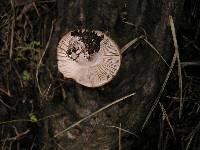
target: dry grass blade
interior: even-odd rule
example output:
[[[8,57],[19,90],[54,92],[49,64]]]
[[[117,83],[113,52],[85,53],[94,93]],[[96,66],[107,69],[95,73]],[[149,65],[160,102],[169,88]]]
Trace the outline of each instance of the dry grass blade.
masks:
[[[119,99],[118,99],[111,103],[101,108],[89,115],[82,119],[71,125],[67,128],[63,130],[55,135],[53,136],[56,137],[71,129],[77,125],[83,122],[88,119],[89,119],[94,116],[110,107],[128,98],[134,95],[135,95],[135,93],[131,93],[133,94],[130,94]]]
[[[4,121],[0,122],[0,125],[4,124],[8,124],[20,122],[31,122],[31,120],[27,119],[20,119],[16,120]]]
[[[156,52],[166,65],[169,67],[169,65],[163,57],[155,47],[146,39],[143,40]]]
[[[43,120],[45,120],[49,118],[57,116],[59,114],[52,114],[54,115],[49,115],[36,120],[37,121],[34,121],[30,119],[20,119],[14,120],[4,121],[0,122],[0,125],[4,124],[8,124],[20,122],[39,122]]]
[[[13,49],[14,45],[13,47],[14,42],[14,38],[15,28],[15,10],[14,1],[11,0],[11,2],[10,0],[12,8],[13,14],[12,23],[11,28],[11,32],[10,47],[9,55],[10,61],[12,59]]]
[[[190,66],[200,66],[200,61],[196,61],[198,62],[181,62],[181,66],[185,66],[183,67]]]
[[[67,150],[65,149],[61,146],[61,145],[56,142],[55,143],[58,147],[58,148],[62,150]]]
[[[149,112],[142,126],[141,130],[143,130],[150,117],[152,113],[156,107],[165,88],[169,78],[171,74],[171,73],[176,61],[176,54],[175,52],[171,63],[171,64],[169,68],[169,70],[167,74],[163,84],[159,93],[155,101],[154,102],[154,103]]]
[[[166,120],[171,130],[174,137],[175,139],[175,134],[174,129],[170,121],[165,109],[163,105],[161,105],[163,104],[159,102],[159,104],[163,114],[163,119],[167,119]]]
[[[132,135],[138,138],[138,135],[132,132],[120,127],[114,126],[108,126],[106,127],[114,128],[118,129],[119,131],[119,129],[124,132]]]
[[[121,54],[122,54],[131,46],[141,39],[142,39],[156,52],[165,64],[169,67],[169,65],[163,57],[155,47],[146,39],[145,40],[145,36],[143,35],[140,36],[132,40],[124,46],[121,48]]]
[[[143,130],[150,117],[152,113],[156,107],[163,92],[165,88],[172,71],[173,68],[175,64],[177,58],[179,62],[178,61],[179,66],[178,64],[179,72],[178,70],[179,76],[179,80],[180,96],[180,106],[179,117],[181,117],[183,105],[182,96],[182,78],[180,62],[178,50],[178,46],[176,38],[175,29],[173,22],[173,20],[171,16],[169,16],[169,17],[171,28],[173,39],[174,44],[175,48],[175,52],[167,74],[163,84],[159,93],[155,101],[154,102],[154,103],[149,112],[142,126],[141,130]]]
[[[134,44],[139,40],[145,37],[145,36],[142,35],[134,39],[129,42],[124,46],[121,48],[121,54],[123,54],[128,48]]]
[[[122,134],[121,136],[122,133],[121,130],[122,132],[121,128],[121,124],[120,122],[120,126],[118,130],[119,131],[118,142],[119,146],[119,150],[122,150],[122,143],[121,138]]]
[[[124,21],[122,22],[128,25],[132,26],[138,29],[138,28],[142,31],[146,38],[147,34],[144,28],[140,26],[139,27],[133,23],[131,22]]]
[[[173,39],[175,50],[177,60],[178,64],[178,70],[179,82],[180,98],[180,106],[179,113],[179,117],[180,119],[182,115],[183,105],[183,101],[182,97],[183,93],[182,83],[182,79],[181,64],[179,54],[178,46],[176,37],[176,33],[174,24],[172,16],[169,16],[169,19],[172,33]]]
[[[39,69],[42,62],[42,60],[49,46],[51,39],[54,28],[54,26],[55,20],[54,22],[53,20],[51,29],[50,33],[49,38],[47,42],[46,46],[42,55],[37,66],[36,73],[36,81],[38,88],[39,91],[42,96],[42,93],[38,78]]]
[[[193,139],[196,133],[199,132],[200,128],[200,121],[197,126],[195,128],[190,134],[190,135],[186,138],[190,140],[188,142],[187,145],[186,150],[188,150]]]
[[[121,48],[121,54],[123,54],[128,48],[134,44],[139,40],[142,39],[155,51],[167,66],[169,67],[169,65],[163,57],[155,47],[146,39],[145,40],[146,35],[146,31],[142,28],[140,26],[141,29],[144,33],[144,35],[141,35],[141,36],[134,39]],[[134,23],[127,22],[123,22],[129,25],[137,27],[133,24]]]

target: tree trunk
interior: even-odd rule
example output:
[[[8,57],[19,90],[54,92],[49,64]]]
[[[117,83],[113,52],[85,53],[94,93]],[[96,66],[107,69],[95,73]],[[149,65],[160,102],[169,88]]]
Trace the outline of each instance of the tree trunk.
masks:
[[[118,148],[118,130],[109,126],[121,127],[140,136],[140,130],[145,118],[157,96],[166,75],[168,68],[162,60],[150,46],[141,40],[137,45],[132,46],[123,54],[121,67],[117,75],[110,83],[98,88],[88,88],[78,84],[70,80],[63,81],[60,75],[60,80],[56,85],[55,94],[52,100],[43,105],[45,114],[59,114],[59,115],[45,122],[45,126],[43,134],[47,149],[57,149],[58,146],[68,150],[113,150]],[[51,66],[56,66],[56,47],[58,42],[65,33],[76,28],[81,21],[83,28],[100,30],[105,32],[114,39],[117,44],[121,47],[138,36],[146,34],[148,41],[152,43],[166,60],[170,64],[173,48],[170,48],[170,43],[172,40],[168,17],[172,15],[177,26],[181,10],[183,6],[183,1],[179,0],[174,1],[170,0],[163,1],[157,0],[150,1],[148,0],[126,0],[128,1],[112,0],[59,0],[57,3],[58,14],[54,30],[48,52],[48,61]],[[53,136],[79,120],[87,116],[93,112],[117,99],[134,92],[137,94],[126,100],[107,109],[55,138]],[[139,147],[137,137],[126,133],[122,131],[122,147],[127,150]]]

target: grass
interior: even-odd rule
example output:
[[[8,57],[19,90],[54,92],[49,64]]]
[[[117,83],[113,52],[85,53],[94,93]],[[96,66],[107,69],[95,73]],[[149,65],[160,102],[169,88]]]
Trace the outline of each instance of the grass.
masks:
[[[169,16],[169,20],[172,33],[173,39],[175,50],[175,52],[178,64],[178,72],[179,82],[180,98],[180,104],[179,115],[179,119],[180,119],[182,115],[183,105],[183,97],[182,99],[183,95],[183,87],[182,78],[181,63],[179,53],[177,41],[175,28],[174,23],[172,16]]]
[[[35,77],[36,75],[36,81],[37,85],[40,95],[43,95],[43,93],[40,86],[38,78],[39,70],[40,66],[41,66],[43,58],[49,46],[51,39],[54,28],[55,19],[52,23],[51,29],[50,33],[49,38],[46,45],[41,57],[37,65],[36,73]]]
[[[154,103],[149,112],[143,124],[141,129],[143,130],[145,126],[150,118],[150,117],[157,106],[161,97],[166,86],[170,76],[172,72],[172,70],[175,64],[176,60],[178,61],[178,69],[179,81],[180,97],[180,105],[179,118],[181,118],[183,106],[182,93],[182,80],[181,65],[179,56],[177,40],[176,38],[175,27],[173,21],[172,16],[169,16],[170,25],[173,38],[175,50],[174,55],[172,59],[171,64],[169,68],[169,70],[163,83],[160,91],[157,97],[154,102]],[[174,135],[174,132],[173,133]]]
[[[37,118],[35,114],[31,113],[27,116],[29,116],[29,119],[18,119],[14,120],[2,121],[1,120],[0,125],[7,124],[11,124],[19,122],[30,122],[34,123],[42,121],[47,119],[53,117],[57,116],[59,114],[56,114],[45,116],[41,118]]]

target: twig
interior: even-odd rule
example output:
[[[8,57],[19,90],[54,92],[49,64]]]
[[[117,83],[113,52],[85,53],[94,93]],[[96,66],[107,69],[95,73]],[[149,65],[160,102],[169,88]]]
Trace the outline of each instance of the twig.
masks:
[[[0,97],[0,102],[5,106],[10,109],[14,109],[5,103],[4,102]]]
[[[35,2],[31,3],[33,4],[33,6],[37,13],[38,17],[40,17],[40,15],[39,10],[38,10]]]
[[[131,93],[133,94],[128,95],[116,100],[113,102],[101,108],[89,115],[73,124],[68,127],[55,135],[53,136],[56,137],[71,129],[81,123],[88,119],[89,119],[94,116],[110,107],[128,98],[134,95],[135,95],[135,93]]]
[[[17,20],[21,20],[24,15],[33,7],[33,3],[29,3],[25,5],[22,10],[20,14],[19,15],[18,17],[17,15]]]
[[[13,49],[14,45],[13,47],[14,38],[15,24],[15,5],[13,0],[10,0],[12,8],[13,14],[12,20],[11,33],[10,47],[9,56],[10,61],[12,59]]]
[[[39,119],[36,121],[38,122],[49,118],[54,117],[58,115],[58,113],[55,114],[46,116]]]
[[[34,143],[36,139],[36,137],[34,137],[34,139],[30,148],[30,150],[33,150],[34,146]]]
[[[20,75],[17,69],[18,68],[13,67],[14,70],[16,74],[19,79],[19,81],[22,89],[24,87],[21,76]]]
[[[37,1],[37,3],[56,3],[56,0],[44,0],[42,1]]]
[[[15,137],[7,138],[1,141],[16,141],[17,140],[31,131],[28,129],[28,130],[24,131],[26,132],[18,133],[16,131],[16,136]]]
[[[39,91],[39,92],[42,96],[42,93],[38,78],[39,69],[42,62],[42,60],[49,46],[51,39],[54,28],[54,26],[55,20],[54,22],[53,20],[51,29],[50,33],[49,38],[47,42],[46,46],[42,55],[37,66],[36,73],[36,81]]]
[[[6,90],[0,87],[0,92],[4,93],[5,94],[10,97],[11,97],[11,95],[9,91],[10,90]]]

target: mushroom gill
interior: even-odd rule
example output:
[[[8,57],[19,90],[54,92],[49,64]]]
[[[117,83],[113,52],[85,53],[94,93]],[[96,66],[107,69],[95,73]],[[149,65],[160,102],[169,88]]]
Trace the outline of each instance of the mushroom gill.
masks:
[[[116,43],[110,38],[106,35],[100,31],[78,30],[70,31],[70,32],[63,36],[59,43],[57,48],[58,70],[62,73],[65,78],[71,78],[80,84],[89,87],[98,87],[103,85],[107,83],[112,80],[112,79],[117,73],[120,67],[121,61],[121,56],[120,51]]]

